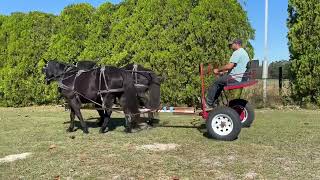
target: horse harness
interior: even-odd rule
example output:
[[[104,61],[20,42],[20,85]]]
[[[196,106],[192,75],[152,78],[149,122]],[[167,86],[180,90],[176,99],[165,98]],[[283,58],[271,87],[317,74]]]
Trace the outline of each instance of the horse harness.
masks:
[[[82,73],[87,72],[86,70],[79,70],[75,76],[73,80],[72,86],[70,87],[64,84],[63,85],[63,80],[67,79],[73,76],[74,76],[74,74],[66,77],[61,77],[59,81],[58,82],[58,86],[62,89],[73,91],[76,95],[77,100],[81,103],[79,95],[85,99],[97,105],[98,105],[104,109],[106,109],[106,107],[103,98],[103,94],[119,92],[123,92],[124,90],[124,88],[118,88],[110,89],[107,83],[107,76],[105,73],[106,68],[105,67],[105,66],[100,68],[99,77],[99,81],[98,92],[97,92],[100,97],[102,104],[100,104],[97,102],[89,98],[88,98],[84,95],[76,90],[75,89],[75,83],[77,79]],[[103,86],[102,82],[104,82],[104,88],[101,86]]]
[[[105,66],[104,66],[100,68],[99,77],[98,96],[99,94],[102,103],[101,104],[87,97],[81,93],[75,90],[74,87],[76,80],[82,73],[87,72],[86,70],[79,70],[75,76],[74,81],[73,79],[72,87],[70,87],[64,84],[63,83],[62,81],[75,75],[73,74],[69,76],[66,77],[62,76],[68,72],[61,74],[61,76],[59,80],[58,81],[58,86],[62,89],[69,90],[74,92],[78,101],[81,103],[81,101],[79,95],[90,102],[99,106],[103,109],[105,110],[109,110],[116,111],[115,109],[111,108],[106,108],[106,106],[103,100],[103,94],[109,93],[122,92],[124,91],[124,88],[120,88],[110,89],[107,83],[107,76],[105,73]],[[133,77],[134,75],[134,83],[135,87],[148,87],[147,85],[141,84],[138,83],[138,77],[137,77],[139,72],[146,72],[151,73],[148,71],[139,71],[137,70],[138,66],[135,64],[133,69],[131,70]],[[136,115],[149,112],[153,112],[155,110],[149,110],[149,111],[137,113],[131,115]],[[104,88],[103,90],[102,83],[103,81],[104,83]],[[130,70],[126,70],[129,71],[131,71]]]
[[[138,73],[140,73],[144,72],[151,73],[148,71],[138,71],[138,66],[139,65],[135,64],[134,63],[133,68],[132,70],[126,70],[130,72],[131,72],[131,73],[134,78],[134,85],[136,88],[143,87],[148,87],[148,86],[144,84],[138,83]],[[141,73],[140,75],[142,75]]]

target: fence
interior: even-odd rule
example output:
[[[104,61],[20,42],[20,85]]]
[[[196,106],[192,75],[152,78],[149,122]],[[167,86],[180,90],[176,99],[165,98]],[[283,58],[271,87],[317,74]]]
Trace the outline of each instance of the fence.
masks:
[[[242,95],[243,97],[247,99],[253,104],[257,107],[276,107],[280,106],[285,105],[289,102],[289,98],[291,93],[290,88],[290,83],[289,79],[285,79],[282,77],[289,77],[283,73],[283,68],[279,66],[278,70],[278,74],[277,72],[278,77],[268,78],[267,81],[267,103],[263,105],[263,79],[260,77],[257,78],[258,82],[256,85],[247,89],[243,90]]]
[[[265,107],[263,106],[272,107],[277,107],[286,104],[290,95],[290,81],[287,79],[267,79],[267,104],[263,105],[263,79],[258,79],[258,83],[254,86],[247,88],[242,91],[242,97],[249,100],[251,104],[252,104],[259,108],[260,107]]]

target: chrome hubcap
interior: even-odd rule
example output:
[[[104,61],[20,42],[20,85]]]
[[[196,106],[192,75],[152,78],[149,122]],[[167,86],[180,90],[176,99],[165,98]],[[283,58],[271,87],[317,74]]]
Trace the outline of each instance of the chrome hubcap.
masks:
[[[217,114],[219,115],[214,116],[211,124],[213,131],[217,134],[221,136],[223,136],[227,135],[231,133],[233,129],[233,124],[232,120],[228,115],[222,114]]]

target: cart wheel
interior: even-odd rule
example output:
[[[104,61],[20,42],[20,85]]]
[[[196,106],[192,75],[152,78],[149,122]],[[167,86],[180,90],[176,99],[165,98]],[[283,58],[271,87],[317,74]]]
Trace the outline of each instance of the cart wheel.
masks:
[[[227,107],[219,107],[210,112],[209,117],[206,123],[208,134],[212,137],[218,140],[229,141],[236,140],[241,130],[241,124],[239,116],[236,111],[231,108]]]
[[[234,99],[229,102],[229,107],[230,107],[236,111],[240,116],[240,120],[241,120],[242,127],[250,127],[254,120],[255,115],[254,113],[254,109],[252,105],[245,100],[241,99]]]

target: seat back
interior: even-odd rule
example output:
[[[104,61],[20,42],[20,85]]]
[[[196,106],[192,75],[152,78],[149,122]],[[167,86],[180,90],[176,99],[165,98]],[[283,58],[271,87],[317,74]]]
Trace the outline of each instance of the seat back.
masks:
[[[250,80],[255,79],[255,75],[256,75],[257,68],[259,68],[259,61],[257,60],[252,60],[248,62],[246,66],[246,70],[242,78],[241,82],[245,82]]]

